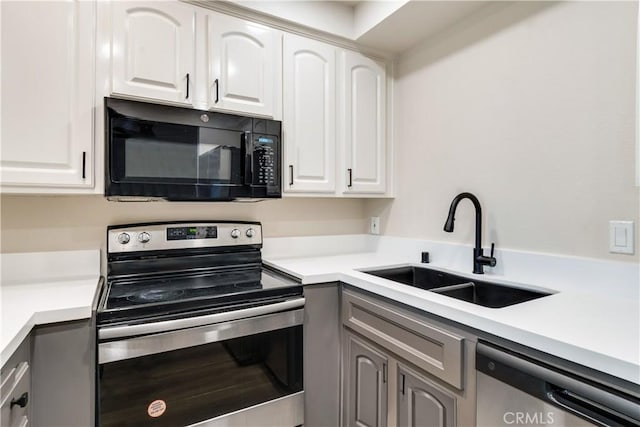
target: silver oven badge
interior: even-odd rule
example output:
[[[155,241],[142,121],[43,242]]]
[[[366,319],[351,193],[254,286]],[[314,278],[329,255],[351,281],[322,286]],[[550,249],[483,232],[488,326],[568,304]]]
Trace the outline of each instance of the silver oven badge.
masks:
[[[202,114],[200,117],[201,121],[205,123],[207,123],[209,120],[209,116],[206,114]]]
[[[162,416],[165,412],[167,408],[165,401],[163,400],[157,399],[159,400],[155,400],[149,404],[147,411],[149,416],[153,418],[156,418]]]

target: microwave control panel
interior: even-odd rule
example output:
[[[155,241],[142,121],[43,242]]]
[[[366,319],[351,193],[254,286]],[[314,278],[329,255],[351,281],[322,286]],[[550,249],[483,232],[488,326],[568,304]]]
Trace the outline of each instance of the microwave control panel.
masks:
[[[270,186],[277,184],[279,180],[276,172],[278,165],[278,137],[269,135],[258,135],[254,137],[254,184]]]

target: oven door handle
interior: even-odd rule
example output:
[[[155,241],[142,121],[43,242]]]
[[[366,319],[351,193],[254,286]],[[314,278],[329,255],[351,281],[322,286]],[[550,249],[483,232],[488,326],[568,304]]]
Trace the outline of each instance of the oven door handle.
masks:
[[[243,337],[301,326],[304,319],[304,308],[299,308],[292,310],[240,319],[190,328],[99,343],[98,348],[98,363],[101,365],[112,362],[176,350]]]
[[[98,338],[101,340],[107,340],[124,337],[130,337],[171,331],[181,329],[194,327],[235,320],[249,317],[253,317],[292,309],[305,306],[305,298],[301,297],[276,303],[243,309],[200,316],[148,323],[124,326],[103,327],[98,330]]]

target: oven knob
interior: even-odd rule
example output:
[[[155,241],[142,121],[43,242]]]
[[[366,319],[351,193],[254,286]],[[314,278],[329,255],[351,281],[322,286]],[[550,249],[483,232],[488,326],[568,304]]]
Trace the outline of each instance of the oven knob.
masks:
[[[246,233],[245,233],[248,238],[250,238],[254,237],[255,233],[255,231],[251,228],[250,228],[246,230]]]
[[[138,240],[142,243],[146,243],[150,241],[151,239],[151,238],[150,234],[146,232],[143,232],[138,235]]]
[[[236,228],[231,231],[231,237],[235,239],[237,239],[241,234],[240,230]]]
[[[119,234],[117,239],[120,244],[125,244],[129,243],[130,239],[130,235],[127,233],[122,233],[120,234]]]

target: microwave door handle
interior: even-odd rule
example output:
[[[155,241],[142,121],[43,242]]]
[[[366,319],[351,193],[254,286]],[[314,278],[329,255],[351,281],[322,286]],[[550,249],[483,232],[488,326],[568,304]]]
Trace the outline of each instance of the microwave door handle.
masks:
[[[251,132],[247,131],[243,133],[243,138],[242,151],[244,154],[244,185],[251,185],[253,182],[253,151],[251,145],[252,140],[251,136]]]

